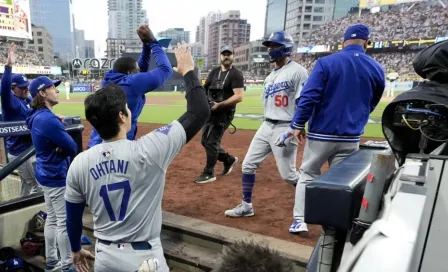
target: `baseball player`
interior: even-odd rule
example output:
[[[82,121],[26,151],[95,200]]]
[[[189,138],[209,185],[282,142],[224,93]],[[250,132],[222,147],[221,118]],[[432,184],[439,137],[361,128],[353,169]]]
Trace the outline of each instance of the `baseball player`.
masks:
[[[66,131],[64,126],[59,118],[52,111],[53,106],[59,103],[59,90],[56,88],[62,81],[53,81],[45,76],[35,78],[30,85],[30,90],[33,100],[30,105],[32,109],[27,116],[26,123],[31,132],[33,144],[36,150],[36,178],[43,190],[47,215],[44,232],[45,238],[46,266],[46,271],[55,271],[62,267],[62,272],[75,272],[70,255],[70,246],[67,234],[65,219],[66,210],[64,196],[67,172],[72,158],[76,156],[78,148],[75,142]],[[58,251],[59,247],[61,262],[59,262]]]
[[[1,104],[3,121],[24,121],[30,108],[29,104],[31,101],[29,90],[29,82],[24,74],[12,74],[12,67],[16,61],[16,54],[15,56],[16,46],[13,42],[10,46],[3,76],[1,82]],[[41,189],[36,181],[34,170],[36,162],[36,157],[32,155],[32,157],[19,166],[18,170],[21,181],[21,196],[26,196],[30,194],[41,192]],[[10,162],[20,155],[26,150],[32,146],[32,141],[29,135],[24,136],[6,137],[7,155]]]
[[[384,71],[380,64],[365,53],[367,47],[370,43],[368,27],[359,24],[351,26],[345,31],[343,50],[337,53],[321,58],[316,62],[309,79],[303,89],[299,103],[293,121],[290,126],[294,131],[294,136],[299,143],[305,136],[305,125],[308,121],[309,128],[300,173],[300,180],[296,187],[294,214],[295,219],[289,230],[290,233],[307,236],[308,230],[304,219],[305,191],[306,185],[320,175],[323,164],[328,162],[331,167],[341,161],[352,153],[358,150],[360,138],[368,121],[370,113],[375,109],[383,94],[385,87],[385,78]]]
[[[149,25],[142,25],[137,29],[137,33],[143,43],[143,48],[137,64],[132,57],[121,57],[114,62],[113,70],[108,71],[105,75],[102,86],[112,83],[119,85],[127,93],[127,101],[132,114],[132,127],[128,134],[128,140],[134,140],[137,134],[137,120],[142,111],[146,101],[146,93],[156,89],[161,86],[173,74],[173,70],[166,54],[148,26]],[[101,143],[103,140],[94,128],[91,133],[88,148]],[[151,52],[157,62],[157,68],[149,71]]]
[[[275,64],[275,68],[265,80],[264,85],[264,92],[262,98],[264,105],[264,121],[256,133],[251,143],[242,165],[243,178],[242,176],[243,198],[242,203],[230,210],[225,211],[225,216],[236,217],[245,217],[254,215],[254,211],[252,205],[252,192],[255,181],[255,172],[268,155],[272,152],[275,158],[280,175],[283,180],[292,185],[296,185],[300,174],[296,170],[297,143],[292,137],[292,129],[289,128],[302,87],[308,76],[307,70],[302,66],[292,61],[289,57],[293,49],[293,42],[292,37],[285,32],[281,31],[272,33],[269,39],[263,42],[264,46],[268,47],[270,61]],[[280,142],[285,143],[285,141],[293,141],[285,147],[278,146],[275,144]]]
[[[67,228],[71,245],[74,265],[81,272],[88,272],[87,258],[94,259],[91,252],[81,249],[82,217],[84,208],[87,203],[94,215],[94,234],[97,239],[95,262],[95,272],[133,271],[148,271],[152,265],[153,271],[164,272],[170,271],[164,257],[160,239],[162,216],[161,204],[165,182],[166,169],[185,144],[193,138],[205,123],[210,114],[210,109],[204,88],[194,72],[194,61],[189,50],[184,43],[175,50],[178,66],[177,71],[183,76],[186,83],[187,112],[174,122],[141,137],[135,141],[127,140],[126,135],[132,128],[132,115],[126,103],[126,95],[119,85],[109,85],[88,96],[85,102],[86,119],[94,126],[105,142],[95,146],[77,156],[71,165],[68,173],[66,194],[67,216]]]

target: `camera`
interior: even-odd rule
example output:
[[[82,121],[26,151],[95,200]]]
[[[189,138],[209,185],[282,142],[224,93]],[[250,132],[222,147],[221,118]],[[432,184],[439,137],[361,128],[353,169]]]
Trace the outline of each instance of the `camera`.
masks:
[[[217,103],[224,101],[224,90],[220,88],[210,88],[208,91],[208,97],[209,103],[214,104],[211,102],[219,102]]]

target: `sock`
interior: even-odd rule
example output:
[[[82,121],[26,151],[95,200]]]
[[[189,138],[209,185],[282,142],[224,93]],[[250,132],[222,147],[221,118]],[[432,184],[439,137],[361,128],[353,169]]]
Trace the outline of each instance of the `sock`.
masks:
[[[255,174],[244,174],[244,172],[242,177],[243,195],[243,201],[245,201],[247,203],[252,203],[252,193],[255,182]]]

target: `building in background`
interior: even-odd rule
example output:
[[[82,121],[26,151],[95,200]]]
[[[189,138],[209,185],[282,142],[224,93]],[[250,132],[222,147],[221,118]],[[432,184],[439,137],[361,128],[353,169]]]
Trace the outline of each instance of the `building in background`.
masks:
[[[85,53],[85,35],[84,30],[75,29],[75,52],[74,57],[79,58],[86,58]]]
[[[207,56],[207,68],[211,68],[212,66],[220,64],[220,48],[225,45],[230,45],[234,47],[234,48],[249,42],[250,38],[250,34],[251,26],[246,20],[240,18],[240,11],[236,10],[232,10],[225,13],[221,15],[221,20],[214,23],[209,26],[209,36]]]
[[[157,34],[157,36],[171,39],[170,46],[175,46],[183,41],[188,44],[189,42],[190,44],[190,31],[185,31],[184,28],[169,28],[168,30],[162,31]]]
[[[287,0],[267,0],[266,13],[265,18],[265,22],[264,37],[267,38],[272,33],[276,31],[281,31],[285,30],[286,14]]]
[[[334,20],[347,16],[351,10],[360,8],[359,7],[360,0],[335,0],[334,7],[333,20]]]
[[[31,18],[32,24],[44,27],[51,35],[53,39],[53,45],[54,53],[62,59],[67,60],[73,58],[75,51],[75,40],[74,36],[75,28],[73,19],[72,2],[71,0],[30,0]]]
[[[133,46],[142,44],[135,30],[142,24],[148,24],[148,20],[146,12],[142,7],[142,0],[108,0],[108,34],[106,56],[110,58],[119,58],[127,45],[133,48]]]
[[[122,56],[125,52],[130,53],[141,53],[142,49],[142,44],[140,40],[141,39],[115,39],[109,38],[106,40],[107,46],[107,53],[106,57],[109,58],[118,58]]]
[[[117,39],[137,39],[139,38],[136,32],[136,30],[140,25],[144,24],[148,24],[148,20],[146,12],[142,7],[142,0],[108,0],[108,38]]]
[[[223,14],[221,11],[217,10],[218,11],[211,11],[207,16],[203,17],[201,17],[200,22],[200,23],[197,28],[196,37],[196,42],[199,42],[203,44],[204,55],[205,54],[206,56],[208,51],[209,35],[209,29],[210,25],[216,22],[220,21]]]
[[[292,36],[296,45],[300,44],[309,38],[313,30],[317,29],[322,25],[332,20],[334,8],[334,0],[287,0],[287,11],[286,16],[285,31]]]
[[[262,45],[263,40],[255,40],[234,48],[234,55],[235,59],[234,62],[234,66],[241,70],[245,76],[245,80],[251,80],[250,75],[265,76],[269,74],[271,65],[269,61],[269,57],[268,52],[266,47]]]
[[[95,58],[95,41],[93,40],[85,40],[85,57],[88,58]]]
[[[32,25],[32,34],[33,40],[28,41],[28,49],[33,50],[37,55],[41,59],[45,65],[50,65],[55,63],[54,54],[53,43],[53,39],[50,33],[44,27]]]

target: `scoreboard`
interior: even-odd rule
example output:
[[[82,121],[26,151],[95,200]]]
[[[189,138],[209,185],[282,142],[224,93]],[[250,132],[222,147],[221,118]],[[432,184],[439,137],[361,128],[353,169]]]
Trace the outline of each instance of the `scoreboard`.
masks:
[[[29,0],[0,0],[0,36],[12,37],[19,38],[25,38],[32,39],[31,26]]]
[[[14,19],[13,14],[14,16],[13,9],[12,0],[6,0],[4,1],[0,1],[0,29],[3,30],[7,30],[14,31]]]

